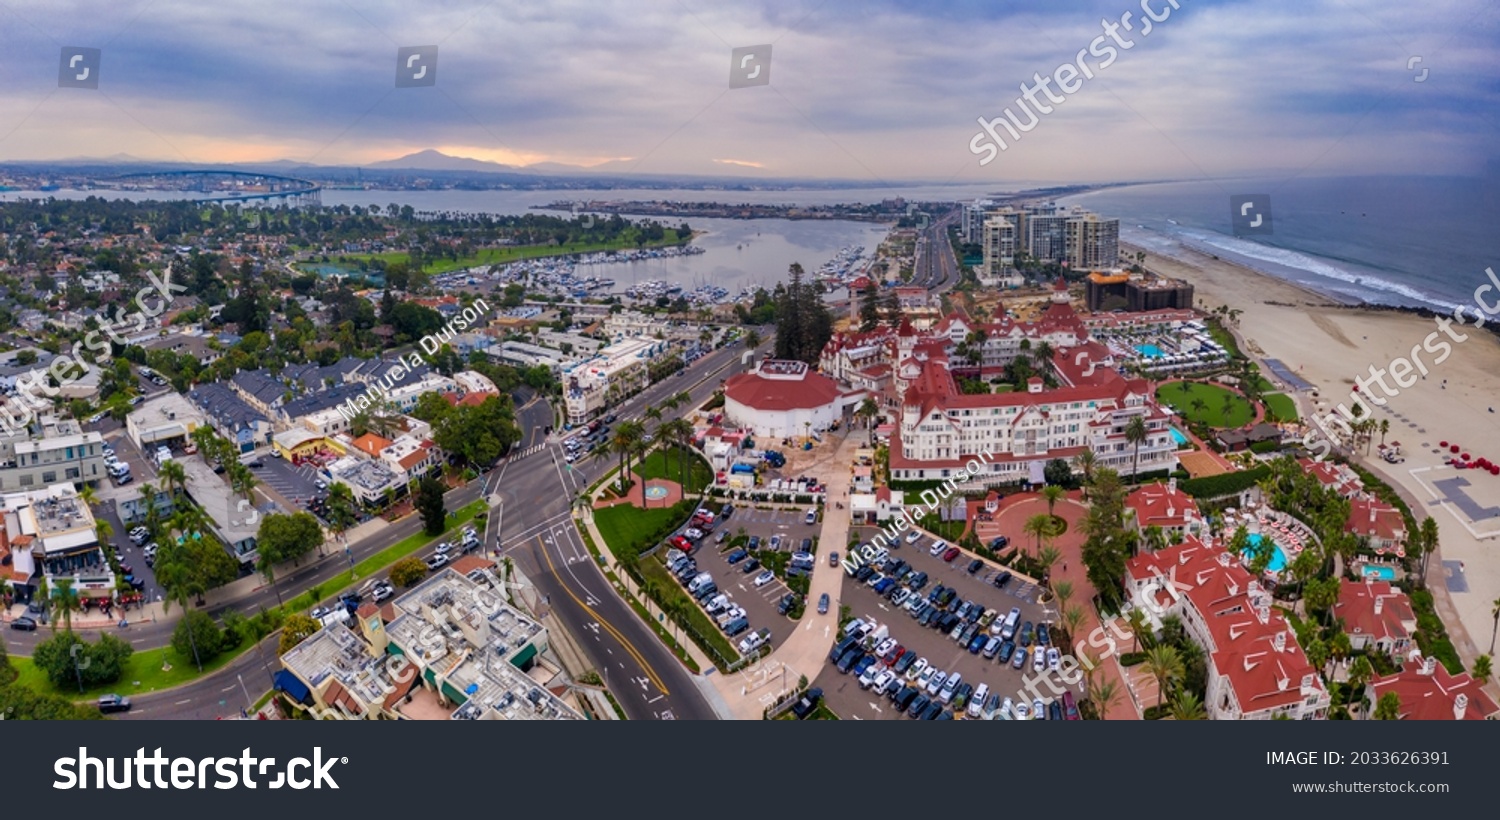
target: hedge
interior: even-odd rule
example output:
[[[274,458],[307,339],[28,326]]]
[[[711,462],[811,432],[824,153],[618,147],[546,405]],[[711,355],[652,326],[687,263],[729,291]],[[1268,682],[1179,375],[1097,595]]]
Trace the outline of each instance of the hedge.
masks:
[[[1187,480],[1179,483],[1179,489],[1196,498],[1210,499],[1235,494],[1251,488],[1270,475],[1271,471],[1269,466],[1263,465],[1252,469]]]

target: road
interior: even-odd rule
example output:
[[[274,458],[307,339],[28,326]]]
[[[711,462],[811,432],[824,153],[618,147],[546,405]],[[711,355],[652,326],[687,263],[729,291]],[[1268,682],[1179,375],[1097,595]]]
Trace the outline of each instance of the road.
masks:
[[[948,236],[948,229],[956,221],[959,211],[953,210],[933,222],[919,234],[912,284],[926,288],[936,295],[951,288],[958,283],[958,263]]]

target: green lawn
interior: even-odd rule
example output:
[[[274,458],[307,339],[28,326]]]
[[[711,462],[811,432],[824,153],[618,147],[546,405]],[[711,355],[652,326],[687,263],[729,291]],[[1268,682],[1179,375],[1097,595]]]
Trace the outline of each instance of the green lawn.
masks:
[[[653,546],[674,528],[685,520],[691,511],[672,506],[641,509],[627,503],[594,510],[595,524],[612,551],[617,555],[637,555]]]
[[[1189,420],[1218,428],[1230,428],[1242,426],[1254,418],[1254,409],[1243,396],[1220,386],[1201,383],[1177,382],[1163,386],[1157,392],[1158,401],[1172,406]],[[1201,399],[1205,406],[1200,410],[1191,405],[1195,398]],[[1228,395],[1231,399],[1227,414],[1224,405],[1224,399]]]
[[[1291,422],[1296,421],[1299,417],[1294,400],[1289,396],[1279,393],[1264,394],[1262,398],[1267,409],[1269,418],[1274,421]]]
[[[679,447],[665,448],[653,450],[644,461],[633,466],[632,472],[644,479],[665,479],[678,482],[682,475],[680,456],[684,450]],[[710,466],[694,453],[689,453],[688,486],[684,488],[687,492],[699,492],[712,481],[713,477]]]
[[[429,263],[424,267],[424,271],[431,274],[439,274],[470,267],[500,264],[526,259],[613,250],[629,250],[637,247],[633,239],[610,242],[584,242],[559,245],[543,245],[521,246],[482,249],[473,255],[456,260],[444,259]],[[410,255],[405,251],[389,251],[378,253],[329,255],[331,260],[345,259],[370,261],[378,258],[387,263],[408,260]],[[679,238],[676,230],[668,228],[662,241],[645,243],[642,247],[653,248],[682,244],[688,238]]]
[[[738,652],[701,607],[686,592],[660,561],[653,557],[640,561],[640,571],[646,582],[654,585],[662,597],[657,603],[665,610],[671,611],[669,601],[679,601],[688,625],[698,633],[700,645],[706,643],[705,651],[712,657],[716,651],[720,657],[714,659],[725,664],[741,657]]]
[[[10,662],[19,674],[13,685],[26,686],[37,692],[50,692],[79,700],[94,699],[103,694],[137,695],[187,683],[201,675],[190,657],[183,658],[171,646],[136,651],[129,659],[120,680],[114,683],[87,688],[80,694],[76,686],[55,688],[41,670],[27,656],[10,656]],[[225,652],[204,665],[204,674],[211,673],[224,666],[252,647],[251,643],[245,642],[242,646]],[[236,692],[229,700],[238,703],[243,694]],[[171,666],[164,672],[164,663]],[[258,681],[251,686],[260,686]]]

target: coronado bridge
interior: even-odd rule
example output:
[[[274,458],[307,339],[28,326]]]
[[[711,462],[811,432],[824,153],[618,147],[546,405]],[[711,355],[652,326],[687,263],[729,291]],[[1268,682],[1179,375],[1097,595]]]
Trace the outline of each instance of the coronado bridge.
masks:
[[[111,185],[122,190],[168,190],[201,194],[200,201],[220,202],[270,200],[282,200],[293,207],[317,207],[321,205],[321,185],[310,180],[273,174],[238,171],[204,169],[145,172],[131,173],[99,180],[101,184]]]

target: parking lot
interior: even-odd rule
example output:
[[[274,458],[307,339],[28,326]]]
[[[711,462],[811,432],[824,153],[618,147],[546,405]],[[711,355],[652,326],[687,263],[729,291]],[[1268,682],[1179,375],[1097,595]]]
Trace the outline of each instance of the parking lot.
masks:
[[[851,616],[884,625],[895,642],[948,675],[958,672],[963,682],[976,686],[985,682],[991,692],[1019,701],[1025,680],[1034,678],[1032,657],[1028,656],[1022,670],[970,652],[951,638],[948,632],[922,626],[906,611],[875,592],[869,584],[845,577],[842,603],[850,608]],[[929,580],[917,594],[925,601],[940,585],[956,590],[956,601],[973,601],[986,610],[995,609],[997,619],[1003,619],[1013,607],[1020,607],[1020,625],[1050,623],[1055,615],[1037,603],[1037,588],[1016,578],[998,590],[991,581],[1000,571],[998,565],[986,563],[972,576],[967,570],[971,557],[963,553],[951,563],[929,553],[932,537],[924,534],[915,545],[902,540],[900,549],[891,551],[891,558],[907,561],[916,571],[928,573]],[[833,663],[826,663],[813,685],[823,688],[830,708],[844,718],[895,719],[902,716],[889,698],[861,688],[856,676],[839,672]],[[874,529],[853,530],[863,541],[874,537]],[[1046,685],[1038,687],[1047,701],[1051,691]],[[1019,652],[1022,630],[1018,628],[1016,644]]]
[[[264,485],[272,489],[299,509],[305,509],[307,501],[325,492],[318,489],[315,482],[323,477],[314,467],[307,465],[295,465],[281,458],[277,458],[267,455],[260,455],[253,458],[247,457],[243,458],[247,463],[258,458],[262,466],[253,470],[255,477]]]
[[[721,592],[727,593],[734,603],[744,609],[752,629],[767,627],[772,631],[771,644],[776,645],[797,623],[778,611],[779,602],[790,591],[783,579],[774,578],[763,586],[756,587],[753,581],[765,570],[760,561],[768,551],[772,536],[780,535],[783,542],[780,552],[788,555],[795,550],[786,544],[793,543],[792,534],[800,527],[807,529],[796,514],[783,511],[762,511],[736,507],[736,512],[705,539],[700,549],[694,553],[699,569],[712,574]],[[748,538],[751,534],[759,538],[761,555],[751,551],[750,557],[731,565],[726,558],[737,549],[729,545],[736,541],[742,528]],[[722,544],[716,543],[718,532],[729,532]],[[751,560],[755,560],[755,568],[747,572]]]

